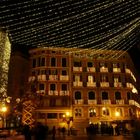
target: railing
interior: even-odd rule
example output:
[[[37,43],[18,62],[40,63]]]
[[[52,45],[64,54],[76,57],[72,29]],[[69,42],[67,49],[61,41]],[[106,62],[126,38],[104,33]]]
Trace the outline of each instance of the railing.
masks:
[[[91,82],[87,82],[87,87],[96,87],[96,82],[92,82],[91,84]]]
[[[96,71],[95,67],[87,67],[87,72],[96,72]]]
[[[73,82],[73,86],[81,86],[79,87],[83,86],[83,82]]]
[[[82,72],[82,67],[73,67],[73,71]]]
[[[109,82],[100,82],[100,86],[103,87],[109,87]]]
[[[102,100],[102,102],[100,103],[105,104],[111,104],[111,100]]]
[[[124,103],[124,100],[120,99],[121,100],[116,100],[116,104],[121,105],[125,104]]]
[[[121,72],[121,69],[119,68],[113,68],[113,72]]]
[[[88,100],[88,104],[92,104],[96,105],[97,104],[97,100]]]

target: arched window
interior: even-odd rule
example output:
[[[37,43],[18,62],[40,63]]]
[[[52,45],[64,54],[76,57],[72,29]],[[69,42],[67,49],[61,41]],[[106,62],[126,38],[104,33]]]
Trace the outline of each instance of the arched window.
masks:
[[[89,117],[95,117],[96,115],[96,109],[94,108],[90,108],[89,111]]]
[[[121,98],[121,93],[119,92],[115,92],[115,98],[116,100],[120,100]]]
[[[80,100],[81,98],[81,92],[77,91],[76,93],[75,91],[75,100]]]
[[[127,92],[127,99],[130,100],[131,98],[131,93],[129,92]]]
[[[102,115],[105,116],[109,116],[110,114],[110,112],[108,108],[104,107],[102,109]]]
[[[102,92],[102,100],[108,100],[108,92]]]
[[[94,100],[95,98],[95,93],[92,91],[91,90],[88,94],[88,99],[90,100]]]
[[[133,109],[131,108],[129,108],[129,116],[132,117],[133,115]]]
[[[116,112],[115,113],[116,117],[120,117],[123,116],[123,109],[121,108],[116,108]]]

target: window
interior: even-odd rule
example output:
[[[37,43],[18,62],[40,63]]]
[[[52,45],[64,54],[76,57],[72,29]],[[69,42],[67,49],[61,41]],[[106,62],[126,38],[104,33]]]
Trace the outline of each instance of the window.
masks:
[[[54,84],[50,84],[50,90],[54,90],[52,91],[56,90],[56,85]]]
[[[66,70],[62,70],[62,75],[67,75],[67,71]]]
[[[119,68],[119,63],[113,63],[113,68]]]
[[[67,63],[66,58],[62,58],[62,67],[66,67],[67,65]]]
[[[131,93],[129,92],[127,92],[127,99],[130,100],[131,98]]]
[[[57,119],[57,113],[48,113],[47,116],[48,119]]]
[[[101,78],[101,82],[108,82],[108,77],[106,75],[102,75]]]
[[[56,66],[56,58],[51,58],[51,66]]]
[[[56,99],[50,99],[50,107],[52,107],[56,106]]]
[[[41,119],[45,119],[46,115],[45,113],[38,113],[38,118]]]
[[[57,70],[55,69],[51,70],[49,70],[49,75],[57,75]]]
[[[81,81],[81,76],[79,75],[74,75],[74,81],[77,82]]]
[[[129,116],[132,117],[133,115],[133,109],[131,108],[129,108],[128,112],[129,110]]]
[[[107,67],[107,64],[103,62],[101,62],[100,65],[100,67]]]
[[[96,116],[96,112],[95,108],[90,108],[89,111],[89,117],[95,117]]]
[[[80,108],[76,108],[78,109],[75,109],[75,117],[81,117],[82,115],[82,110]]]
[[[87,67],[93,67],[93,63],[91,62],[87,62]]]
[[[93,83],[94,79],[95,78],[91,75],[88,75],[88,81],[89,83]]]
[[[115,98],[116,100],[120,100],[121,98],[121,93],[119,92],[115,92]]]
[[[94,100],[95,98],[95,93],[91,91],[91,92],[88,93],[88,99],[90,100]]]
[[[32,62],[32,67],[35,68],[36,66],[36,59],[33,59]]]
[[[41,58],[41,66],[45,66],[45,58]]]
[[[110,112],[108,108],[104,107],[102,109],[102,115],[105,116],[109,116],[110,114]]]
[[[62,84],[62,88],[61,86],[62,90],[63,91],[67,91],[67,84]]]
[[[117,108],[116,111],[117,114],[118,112],[118,116],[123,116],[123,112],[122,108]]]
[[[81,67],[82,66],[81,61],[78,61],[74,62],[74,67]]]
[[[108,93],[106,92],[102,92],[102,100],[108,100]]]
[[[81,99],[81,92],[77,91],[76,93],[75,91],[75,100],[77,100]]]
[[[39,84],[39,90],[44,90],[45,89],[45,85],[43,84]]]

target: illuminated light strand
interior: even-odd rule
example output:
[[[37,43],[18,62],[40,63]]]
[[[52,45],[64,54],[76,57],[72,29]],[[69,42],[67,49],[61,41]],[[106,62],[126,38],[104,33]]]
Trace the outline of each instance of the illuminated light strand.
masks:
[[[64,34],[64,36],[62,36],[62,39],[59,39],[55,41],[55,43],[58,43],[58,41],[60,42],[62,42],[63,45],[65,45],[65,43],[64,40],[66,39],[64,38],[65,35],[67,35],[67,34]],[[43,42],[45,40],[45,38],[43,38],[44,40],[41,40],[39,41],[40,43]],[[69,36],[69,38],[67,39],[68,41],[66,43],[71,40],[69,40],[71,36]],[[98,31],[101,31],[102,29],[97,29]],[[73,42],[69,46],[72,46],[73,45]],[[53,41],[53,39],[56,39],[56,38],[51,38],[52,40]],[[60,25],[61,28],[61,21],[60,24],[57,25]],[[79,43],[78,41],[77,43],[75,42],[76,44],[79,45],[79,44],[77,44],[77,43]],[[37,44],[37,41],[36,41],[36,44],[33,45],[36,45]],[[80,31],[78,35],[81,33]],[[34,41],[34,39],[30,41]],[[56,25],[58,22],[56,22]],[[98,22],[97,24],[101,22]],[[93,30],[93,31],[96,31],[96,30]],[[113,32],[112,32],[112,35],[113,35]],[[68,33],[68,36],[70,33]],[[87,35],[85,34],[86,37],[88,34]],[[37,38],[35,38],[35,41]],[[23,40],[23,41],[26,41],[26,40]],[[89,45],[92,43],[89,43]],[[110,23],[111,24],[113,21]],[[135,10],[134,12],[136,12]],[[130,12],[130,14],[132,13]],[[91,29],[90,31],[92,31]],[[85,44],[83,44],[85,46]],[[125,17],[125,14],[124,17]],[[59,17],[56,17],[59,18]],[[55,30],[55,28],[54,29]],[[87,31],[88,32],[88,30]],[[55,36],[55,34],[54,35]],[[53,42],[52,43],[53,44]],[[128,8],[129,9],[129,8]],[[84,16],[83,16],[84,17]],[[123,16],[122,16],[123,17]],[[103,21],[104,21],[104,20]],[[55,23],[55,22],[54,22]],[[119,23],[119,22],[118,22]],[[104,28],[103,28],[104,29]],[[43,29],[42,30],[43,30]],[[86,30],[86,29],[85,30]],[[42,32],[42,31],[41,32]],[[74,34],[75,35],[75,34]],[[77,35],[77,34],[76,34]],[[111,35],[111,34],[110,34]],[[37,37],[37,36],[36,37]],[[74,39],[75,39],[75,38]],[[27,39],[28,40],[28,39]],[[80,47],[81,47],[81,46]]]

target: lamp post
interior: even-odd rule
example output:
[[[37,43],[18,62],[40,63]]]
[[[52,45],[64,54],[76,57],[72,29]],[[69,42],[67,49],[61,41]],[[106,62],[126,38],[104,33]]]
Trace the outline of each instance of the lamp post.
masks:
[[[3,127],[6,127],[6,116],[7,108],[4,104],[4,107],[3,105],[1,109],[3,116]]]
[[[70,112],[66,112],[64,116],[63,114],[63,117],[65,120],[67,124],[68,128],[68,137],[70,134],[70,122],[72,121],[71,118],[73,117],[70,116]]]

